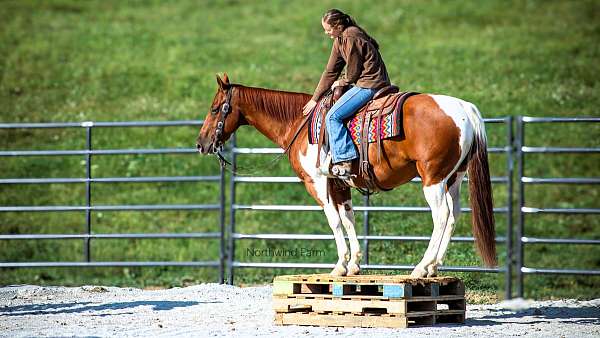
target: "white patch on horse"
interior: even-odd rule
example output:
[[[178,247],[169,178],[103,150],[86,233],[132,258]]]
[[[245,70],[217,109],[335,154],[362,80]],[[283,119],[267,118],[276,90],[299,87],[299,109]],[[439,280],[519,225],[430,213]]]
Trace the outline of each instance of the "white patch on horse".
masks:
[[[453,174],[469,153],[474,139],[474,131],[479,130],[479,126],[473,125],[474,121],[470,115],[471,111],[467,110],[468,105],[475,107],[470,103],[457,98],[443,95],[430,95],[438,105],[443,112],[451,118],[460,131],[459,145],[461,151],[460,158],[453,169],[445,179],[444,181]]]
[[[326,204],[328,199],[327,196],[327,178],[319,173],[316,164],[317,155],[318,149],[318,145],[309,144],[307,145],[306,156],[299,152],[299,157],[300,163],[305,172],[309,175],[313,182],[314,187],[317,192],[317,196],[323,204]],[[321,159],[324,159],[325,155],[322,149],[321,152]]]

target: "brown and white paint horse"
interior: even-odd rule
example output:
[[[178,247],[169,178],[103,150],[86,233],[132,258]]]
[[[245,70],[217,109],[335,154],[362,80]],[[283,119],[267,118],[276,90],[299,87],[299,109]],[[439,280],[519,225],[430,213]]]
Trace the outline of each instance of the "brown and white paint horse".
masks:
[[[375,176],[379,186],[388,189],[408,182],[417,175],[421,177],[425,197],[431,209],[434,226],[432,235],[424,256],[411,273],[412,277],[431,277],[437,275],[437,268],[442,264],[460,210],[459,191],[462,180],[468,170],[470,197],[472,208],[472,228],[477,249],[487,267],[496,265],[495,230],[484,124],[478,109],[471,103],[453,97],[420,93],[407,99],[403,108],[403,121],[404,135],[382,141],[382,161],[373,163]],[[311,96],[307,94],[272,90],[231,84],[226,74],[222,79],[217,75],[218,89],[197,139],[197,149],[203,154],[216,153],[227,139],[242,125],[251,125],[280,147],[288,150],[288,158],[294,171],[324,211],[335,238],[339,258],[331,274],[337,276],[358,274],[360,270],[360,246],[356,236],[350,189],[333,190],[328,188],[327,177],[321,175],[315,166],[317,155],[323,160],[327,154],[317,152],[317,145],[308,144],[307,125],[296,135],[303,120],[302,108]],[[370,158],[376,158],[377,149],[375,143],[369,147]],[[342,226],[349,238],[350,255],[345,241]]]

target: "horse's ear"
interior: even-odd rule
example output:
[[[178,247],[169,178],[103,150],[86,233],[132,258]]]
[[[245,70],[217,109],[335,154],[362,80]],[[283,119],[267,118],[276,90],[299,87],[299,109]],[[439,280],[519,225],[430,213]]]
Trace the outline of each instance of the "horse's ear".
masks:
[[[224,85],[225,86],[223,82],[219,76],[220,75],[216,74],[216,78],[218,86],[222,89],[224,89]]]
[[[216,79],[219,86],[222,90],[224,90],[228,89],[230,85],[228,77],[226,73],[225,72],[222,80],[217,73],[216,78]]]

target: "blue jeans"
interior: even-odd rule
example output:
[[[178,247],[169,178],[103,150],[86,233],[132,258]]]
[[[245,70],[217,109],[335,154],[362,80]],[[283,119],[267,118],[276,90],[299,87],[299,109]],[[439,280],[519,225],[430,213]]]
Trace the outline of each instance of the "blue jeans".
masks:
[[[343,120],[351,116],[355,113],[374,96],[377,90],[368,88],[361,88],[357,86],[353,86],[335,103],[326,115],[326,119],[328,135],[332,156],[333,163],[337,163],[354,159],[358,157],[355,146],[345,125]]]

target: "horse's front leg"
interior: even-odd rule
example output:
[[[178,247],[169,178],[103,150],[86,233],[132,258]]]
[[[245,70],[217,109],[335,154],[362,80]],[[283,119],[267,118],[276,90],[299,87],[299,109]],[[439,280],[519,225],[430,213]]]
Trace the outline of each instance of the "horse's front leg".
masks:
[[[298,153],[297,162],[295,158],[291,158],[292,163],[300,163],[301,170],[297,170],[303,178],[304,183],[307,190],[316,201],[322,206],[335,239],[338,256],[338,260],[334,268],[330,274],[334,276],[343,276],[347,274],[348,250],[345,240],[342,228],[342,224],[352,224],[352,231],[354,222],[350,207],[350,217],[347,216],[348,213],[343,213],[344,217],[341,217],[340,210],[338,205],[333,198],[335,196],[328,196],[327,177],[321,175],[315,166],[317,154],[317,145],[307,145],[306,153]],[[347,199],[339,198],[340,203],[349,200],[349,190]],[[326,158],[323,151],[321,158]],[[357,270],[353,266],[352,271]],[[341,207],[345,210],[345,206]]]
[[[323,207],[326,216],[330,227],[332,230],[335,239],[337,250],[338,256],[338,260],[334,268],[330,273],[333,276],[345,276],[347,273],[348,249],[345,241],[340,218],[338,212],[333,202],[329,201],[330,202],[324,204]]]
[[[347,274],[348,276],[360,274],[360,261],[361,257],[360,246],[356,235],[354,214],[352,206],[351,193],[349,188],[341,188],[332,192],[332,199],[336,205],[339,216],[348,236],[350,245],[350,258],[347,265]]]

